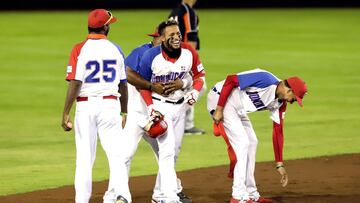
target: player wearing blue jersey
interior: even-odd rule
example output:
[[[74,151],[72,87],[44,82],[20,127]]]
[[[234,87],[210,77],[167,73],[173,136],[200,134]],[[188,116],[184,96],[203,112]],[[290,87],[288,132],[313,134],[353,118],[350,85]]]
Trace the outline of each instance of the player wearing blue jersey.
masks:
[[[273,144],[276,163],[276,169],[280,173],[282,186],[286,187],[288,180],[287,174],[283,162],[283,122],[287,102],[292,103],[296,101],[302,107],[302,100],[307,91],[304,81],[297,77],[291,77],[285,80],[279,79],[266,70],[256,69],[227,76],[226,80],[217,83],[208,94],[207,103],[207,108],[214,120],[214,134],[217,136],[222,135],[228,146],[228,153],[230,160],[230,166],[229,177],[233,178],[232,197],[229,203],[267,203],[272,201],[261,197],[257,189],[254,176],[256,149],[258,141],[251,123],[247,114],[253,112],[264,110],[268,110],[273,121]]]

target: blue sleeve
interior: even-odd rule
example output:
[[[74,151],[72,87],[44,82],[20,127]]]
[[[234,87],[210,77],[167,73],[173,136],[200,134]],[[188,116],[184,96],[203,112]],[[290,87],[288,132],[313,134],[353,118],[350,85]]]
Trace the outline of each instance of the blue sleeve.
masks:
[[[252,72],[254,73],[250,73],[240,74],[237,76],[239,81],[240,89],[243,90],[249,87],[265,88],[266,87],[279,83],[278,79],[268,72]]]
[[[154,57],[152,55],[150,51],[152,50],[147,50],[141,58],[139,68],[139,74],[145,79],[149,81],[151,80],[152,72],[151,65]]]
[[[125,60],[125,56],[120,46],[115,43],[111,42],[118,50]]]
[[[111,42],[118,50],[121,55],[122,55],[123,59],[125,59],[125,56],[120,46],[115,43]],[[122,79],[121,78],[120,83],[122,83],[122,84],[127,82],[127,79],[125,78],[126,79]],[[126,66],[123,64],[124,69],[122,70],[124,70],[123,74],[126,76]]]
[[[139,67],[140,57],[139,53],[136,48],[135,50],[132,51],[125,60],[125,65],[129,67],[133,70],[137,72],[139,71]]]

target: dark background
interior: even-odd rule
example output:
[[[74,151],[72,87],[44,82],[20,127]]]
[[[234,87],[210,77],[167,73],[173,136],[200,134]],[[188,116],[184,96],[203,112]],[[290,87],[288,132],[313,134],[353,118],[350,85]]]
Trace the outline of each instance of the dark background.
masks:
[[[154,8],[171,8],[181,1],[179,0],[3,0],[0,4],[0,10],[31,10],[35,9],[40,10],[52,10],[83,9],[103,8],[114,9],[124,9],[147,8],[147,9]],[[196,4],[195,8],[253,8],[260,7],[258,8],[267,7],[312,7],[360,7],[360,0],[356,1],[357,0],[199,0]]]

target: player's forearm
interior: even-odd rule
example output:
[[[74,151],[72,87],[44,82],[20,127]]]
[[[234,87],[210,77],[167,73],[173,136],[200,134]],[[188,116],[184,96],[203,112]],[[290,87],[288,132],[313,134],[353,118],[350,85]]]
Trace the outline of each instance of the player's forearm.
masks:
[[[221,90],[220,96],[218,102],[218,106],[224,107],[230,94],[234,88],[239,86],[239,82],[237,76],[238,75],[228,75]]]
[[[283,145],[284,141],[283,138],[283,134],[282,125],[278,124],[274,122],[273,125],[273,145],[275,160],[277,162],[282,162],[283,160]]]
[[[153,104],[152,96],[151,95],[151,91],[147,90],[140,90],[139,92],[147,106],[151,106],[149,105]]]
[[[124,83],[120,83],[119,86],[119,93],[121,94],[120,101],[121,108],[121,112],[126,113],[127,113],[127,109],[128,97],[128,93],[127,84],[126,82]]]
[[[80,81],[75,80],[71,80],[69,83],[66,97],[64,107],[63,114],[66,115],[64,114],[68,115],[72,107],[73,103],[78,95],[79,91],[81,87],[82,82]]]
[[[204,84],[204,80],[203,78],[205,77],[200,77],[196,79],[194,79],[193,84],[193,89],[198,90],[200,92]]]
[[[280,108],[278,114],[280,123],[273,122],[273,137],[272,135],[273,141],[273,145],[275,160],[277,162],[282,162],[283,160],[283,149],[284,141],[283,128],[284,118],[284,114],[286,110],[286,103],[284,103]]]
[[[139,74],[130,68],[128,66],[126,69],[127,76],[127,80],[130,84],[134,86],[138,89],[149,89],[151,84],[151,82],[146,80]]]

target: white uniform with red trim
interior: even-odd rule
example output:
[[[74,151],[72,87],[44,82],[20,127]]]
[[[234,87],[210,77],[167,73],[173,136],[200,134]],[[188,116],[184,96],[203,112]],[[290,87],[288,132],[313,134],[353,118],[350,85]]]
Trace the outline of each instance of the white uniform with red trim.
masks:
[[[282,129],[283,119],[286,108],[286,103],[277,99],[275,94],[277,86],[280,80],[268,71],[257,69],[236,74],[236,85],[228,97],[223,111],[224,117],[223,123],[226,134],[224,138],[229,147],[228,152],[230,160],[230,166],[229,177],[233,177],[233,181],[232,194],[233,198],[240,200],[257,199],[261,196],[257,190],[254,176],[256,151],[258,141],[250,120],[247,114],[248,113],[264,110],[269,110],[270,116],[274,123],[273,138],[275,157],[277,161],[282,161],[282,156],[283,136]],[[218,104],[219,99],[225,80],[219,82],[209,91],[207,101],[207,108],[210,114],[213,114]]]
[[[124,62],[124,57],[120,47],[106,39],[106,36],[98,34],[89,34],[87,40],[76,45],[73,49],[70,58],[68,67],[66,80],[77,80],[83,82],[76,102],[75,125],[76,155],[76,170],[75,177],[76,203],[88,203],[92,192],[92,169],[96,154],[97,138],[99,136],[103,148],[108,158],[110,171],[109,190],[116,192],[120,190],[120,168],[118,163],[122,160],[118,143],[121,143],[122,125],[121,127],[122,119],[120,115],[120,106],[118,88],[119,83],[126,82],[126,78]],[[104,202],[111,201],[104,198]]]
[[[153,108],[165,115],[165,120],[169,126],[166,134],[157,138],[157,141],[159,149],[159,157],[158,161],[159,167],[159,173],[157,179],[157,184],[154,190],[153,199],[166,202],[179,201],[177,194],[178,190],[177,183],[177,179],[175,169],[175,163],[178,157],[181,147],[184,132],[185,112],[189,105],[184,101],[184,97],[187,92],[191,91],[191,89],[181,89],[176,91],[172,94],[166,97],[153,93],[152,94]],[[161,48],[161,46],[154,47],[145,52],[140,61],[139,73],[143,78],[152,82],[152,83],[163,82],[165,83],[176,80],[177,78],[184,79],[189,73],[193,78],[193,80],[206,76],[196,51],[188,44],[182,43],[181,48],[181,54],[178,59],[170,59]]]

